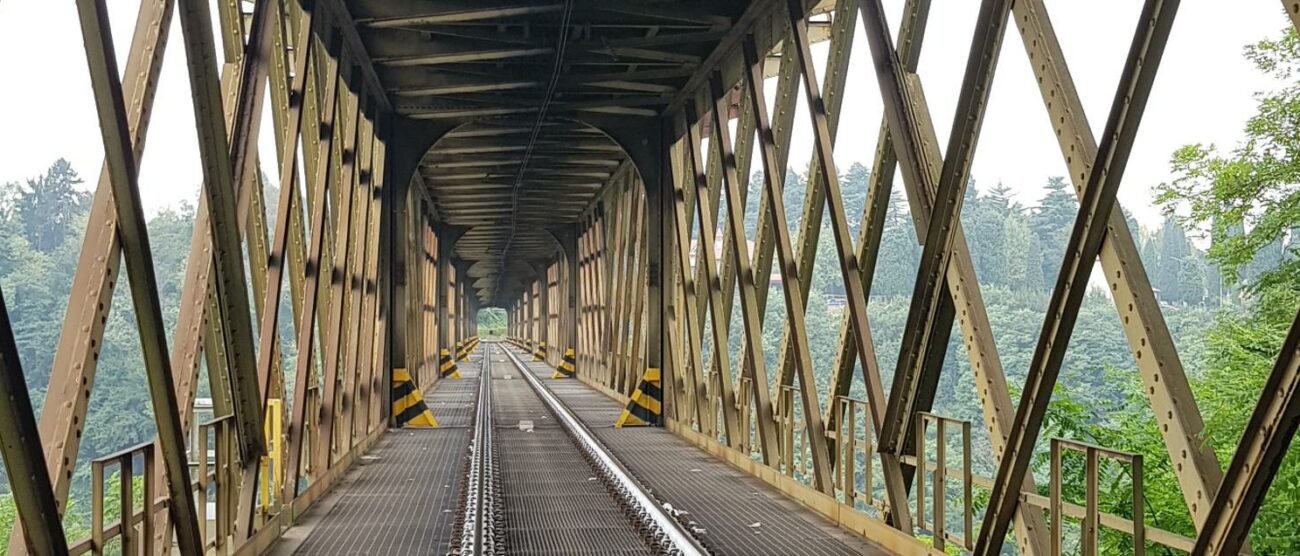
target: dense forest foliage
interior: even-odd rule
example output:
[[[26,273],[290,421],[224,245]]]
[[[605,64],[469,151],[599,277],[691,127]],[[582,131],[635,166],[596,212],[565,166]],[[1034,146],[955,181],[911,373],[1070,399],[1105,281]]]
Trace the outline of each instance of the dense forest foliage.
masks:
[[[1172,154],[1173,180],[1157,186],[1157,201],[1168,216],[1156,227],[1128,221],[1206,422],[1207,439],[1226,467],[1300,301],[1300,106],[1300,44],[1293,30],[1279,39],[1262,41],[1246,50],[1249,60],[1287,85],[1258,96],[1258,113],[1246,123],[1246,139],[1228,151],[1194,143]],[[1072,186],[1061,177],[1046,178],[1042,198],[1031,207],[1015,201],[1006,185],[973,183],[967,188],[961,219],[1014,401],[1025,376],[1078,205]],[[34,405],[43,403],[91,201],[88,185],[68,162],[58,159],[44,173],[20,183],[0,184],[0,277]],[[1072,438],[1144,455],[1148,524],[1186,535],[1195,533],[1112,301],[1102,286],[1084,300],[1044,435]],[[155,431],[134,320],[125,288],[118,288],[106,328],[79,462],[149,439]],[[897,186],[891,196],[868,311],[886,385],[893,373],[920,253],[907,200]],[[831,231],[822,228],[807,313],[811,349],[821,391],[825,393],[839,340],[843,292]],[[167,328],[173,330],[196,211],[183,205],[152,215],[149,231]],[[1300,553],[1300,450],[1291,450],[1252,532],[1253,549],[1260,554]],[[991,476],[995,468],[967,357],[954,333],[934,406],[938,413],[974,422],[976,472]],[[861,163],[844,168],[841,184],[854,237],[866,198],[871,171]],[[769,369],[775,369],[785,315],[780,289],[770,290],[763,340]],[[87,465],[79,465],[67,522],[71,536],[85,532],[88,484]],[[801,219],[808,176],[791,171],[786,177],[783,199],[793,229]],[[1128,477],[1108,468],[1106,510],[1126,516]],[[745,231],[754,239],[762,175],[750,177]],[[479,316],[483,336],[504,333],[504,313],[483,311]],[[6,546],[14,511],[7,495],[0,499],[0,548]],[[739,347],[741,326],[737,310],[729,338],[733,354]],[[1124,551],[1125,538],[1106,536],[1109,549]],[[1034,472],[1044,477],[1046,460],[1040,460]]]

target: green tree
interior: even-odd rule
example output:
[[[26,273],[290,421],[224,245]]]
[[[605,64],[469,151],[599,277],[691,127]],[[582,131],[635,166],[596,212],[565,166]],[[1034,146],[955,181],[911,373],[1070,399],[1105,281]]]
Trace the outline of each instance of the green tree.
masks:
[[[1244,141],[1230,152],[1222,153],[1213,145],[1191,144],[1174,151],[1171,162],[1176,179],[1157,187],[1158,199],[1167,212],[1186,211],[1185,223],[1201,230],[1208,230],[1211,240],[1209,255],[1222,269],[1227,278],[1236,282],[1245,267],[1263,256],[1271,258],[1259,266],[1269,267],[1283,240],[1300,219],[1300,163],[1300,41],[1294,29],[1288,29],[1281,38],[1264,40],[1246,49],[1246,56],[1259,70],[1283,83],[1280,89],[1257,94],[1257,112],[1246,123]],[[1279,269],[1273,272],[1261,272],[1254,285],[1258,286],[1272,278],[1278,280],[1295,276],[1297,259],[1277,259]]]
[[[1054,284],[1064,257],[1064,253],[1078,210],[1078,201],[1070,186],[1062,176],[1049,178],[1046,185],[1047,192],[1036,209],[1031,213],[1030,226],[1039,242],[1042,260],[1043,278],[1045,284]]]
[[[24,218],[25,235],[32,247],[41,252],[49,253],[61,245],[72,231],[76,220],[88,211],[91,200],[90,193],[79,188],[83,181],[67,160],[60,158],[53,163],[46,173],[35,178],[27,180],[27,186],[17,200],[17,209],[28,215],[39,215],[39,218]]]
[[[1160,300],[1173,303],[1184,301],[1184,297],[1180,281],[1185,258],[1189,256],[1191,250],[1181,224],[1175,219],[1167,217],[1158,232],[1159,260],[1152,273],[1152,285],[1158,290]]]
[[[1300,39],[1290,27],[1280,39],[1266,39],[1246,49],[1246,55],[1260,70],[1282,82],[1281,89],[1257,94],[1258,110],[1246,123],[1244,141],[1227,154],[1197,143],[1177,149],[1171,161],[1176,178],[1158,187],[1158,198],[1167,214],[1186,214],[1181,221],[1194,229],[1208,231],[1211,241],[1207,257],[1221,268],[1225,283],[1242,291],[1241,306],[1226,306],[1205,337],[1205,378],[1193,384],[1206,420],[1209,443],[1217,449],[1221,462],[1230,460],[1300,303],[1300,265],[1294,255],[1296,240],[1290,233],[1300,220],[1300,136]],[[1259,554],[1295,554],[1300,548],[1300,464],[1300,450],[1291,450],[1285,457],[1251,531],[1252,546]]]

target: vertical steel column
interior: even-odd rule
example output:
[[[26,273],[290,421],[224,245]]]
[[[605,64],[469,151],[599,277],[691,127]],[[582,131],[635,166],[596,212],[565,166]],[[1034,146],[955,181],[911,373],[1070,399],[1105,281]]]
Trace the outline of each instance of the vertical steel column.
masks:
[[[469,266],[466,261],[456,260],[454,265],[456,286],[455,291],[456,314],[455,319],[455,340],[457,347],[463,347],[468,335],[468,305],[469,279],[467,275]],[[459,354],[453,353],[453,357]]]
[[[452,266],[452,250],[456,242],[465,231],[460,228],[442,224],[437,228],[437,255],[436,286],[434,291],[436,299],[434,302],[437,309],[437,345],[430,346],[430,350],[437,358],[444,348],[451,351],[451,356],[454,357],[455,340],[453,336],[454,327],[450,321],[452,315],[449,303],[453,301],[450,294]]]
[[[578,244],[581,222],[560,230],[557,234],[564,256],[564,269],[561,282],[561,291],[567,301],[563,304],[566,316],[562,320],[564,328],[562,335],[565,339],[560,353],[562,357],[571,349],[573,353],[573,360],[576,365],[579,348],[579,329],[582,318],[580,297],[581,277],[581,253]]]
[[[536,286],[539,294],[538,309],[538,343],[533,350],[541,354],[540,360],[545,361],[549,351],[548,343],[551,323],[550,307],[549,264],[541,263],[537,269],[537,277]]]
[[[671,240],[665,234],[669,231],[668,216],[665,206],[671,202],[672,182],[667,150],[658,150],[659,169],[656,176],[650,173],[650,168],[642,169],[644,178],[641,184],[644,189],[646,262],[644,283],[646,300],[646,336],[645,367],[663,372],[664,368],[666,301],[663,290],[664,266],[669,259]],[[662,120],[658,132],[658,142],[651,140],[650,145],[663,145],[664,137],[671,137],[670,121]],[[649,424],[653,426],[662,426],[662,416],[651,416],[652,420]],[[643,286],[639,282],[636,287]]]

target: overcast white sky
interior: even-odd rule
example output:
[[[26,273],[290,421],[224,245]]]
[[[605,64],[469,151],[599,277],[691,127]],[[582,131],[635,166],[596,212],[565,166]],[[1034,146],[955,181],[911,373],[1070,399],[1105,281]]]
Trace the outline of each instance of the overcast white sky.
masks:
[[[1120,193],[1121,202],[1149,227],[1160,222],[1159,211],[1150,206],[1151,186],[1167,179],[1169,153],[1187,142],[1213,143],[1229,148],[1238,141],[1245,120],[1254,110],[1253,92],[1277,87],[1242,58],[1242,46],[1280,33],[1290,23],[1276,0],[1184,0]],[[98,175],[103,153],[73,1],[3,0],[0,9],[0,131],[0,183],[36,176],[58,157],[68,158],[91,187]],[[1038,203],[1046,178],[1066,172],[1019,37],[1013,26],[1005,42],[972,174],[982,190],[1002,181],[1012,189],[1017,200],[1030,207]],[[1140,0],[1046,0],[1092,126],[1097,133],[1104,123],[1141,5]],[[140,177],[144,206],[149,213],[197,198],[200,168],[179,28],[173,20],[173,40],[168,50]],[[946,141],[978,5],[977,0],[933,0],[920,69],[941,144]],[[854,47],[836,154],[841,171],[854,161],[870,164],[881,114],[878,90],[871,69],[868,50],[860,32]],[[139,3],[135,0],[108,0],[120,63],[123,67]],[[800,112],[790,166],[803,170],[810,155],[811,141],[806,112]],[[274,161],[270,135],[262,134],[263,161]],[[893,28],[903,0],[886,0]],[[824,59],[825,45],[813,51]]]

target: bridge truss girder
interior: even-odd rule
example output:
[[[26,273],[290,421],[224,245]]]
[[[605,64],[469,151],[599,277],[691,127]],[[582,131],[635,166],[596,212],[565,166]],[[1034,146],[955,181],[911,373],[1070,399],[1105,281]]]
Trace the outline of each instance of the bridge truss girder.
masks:
[[[424,387],[439,381],[440,356],[476,339],[479,307],[506,306],[509,334],[558,368],[572,349],[579,379],[622,398],[631,395],[649,368],[663,371],[663,425],[766,479],[795,470],[794,434],[805,439],[810,484],[782,483],[788,492],[822,506],[855,504],[840,475],[859,442],[843,435],[855,363],[868,396],[862,402],[884,475],[883,517],[851,522],[889,546],[906,548],[927,514],[908,508],[925,475],[916,428],[930,411],[953,323],[961,333],[1000,471],[987,481],[992,498],[977,539],[967,527],[966,548],[993,555],[1013,528],[1021,553],[1048,554],[1053,546],[1029,464],[1090,271],[1099,260],[1198,535],[1194,540],[1151,529],[1146,539],[1199,553],[1237,553],[1300,422],[1300,320],[1294,325],[1226,474],[1204,439],[1203,421],[1115,194],[1179,2],[1147,0],[1101,142],[1093,134],[1042,0],[983,1],[948,146],[941,150],[917,69],[930,1],[907,0],[896,39],[885,23],[880,0],[762,0],[617,6],[572,0],[589,35],[574,37],[553,118],[541,122],[553,132],[524,141],[556,49],[538,33],[567,3],[452,3],[263,0],[219,3],[216,29],[202,0],[142,0],[124,73],[118,70],[103,2],[77,1],[105,154],[40,421],[27,397],[8,317],[0,297],[0,442],[20,520],[8,548],[45,553],[93,550],[97,538],[65,541],[59,515],[66,507],[111,299],[125,261],[158,432],[156,441],[96,460],[97,469],[145,457],[146,501],[139,530],[118,527],[123,544],[194,553],[225,546],[265,548],[389,427],[387,401],[392,368],[404,368]],[[1019,406],[1014,406],[958,218],[1004,33],[1019,30],[1081,207]],[[179,13],[204,179],[172,347],[166,339],[137,179],[173,13]],[[923,253],[893,384],[885,389],[866,306],[895,169],[900,172]],[[859,15],[886,108],[859,237],[851,238],[833,154]],[[847,302],[829,392],[817,390],[804,316],[823,219],[828,218]],[[792,235],[781,196],[800,95],[812,120],[814,153],[803,213]],[[773,265],[781,277],[784,320],[776,369],[766,369],[762,336]],[[280,188],[274,220],[268,218],[257,143],[265,109],[270,109]],[[217,459],[230,465],[192,477],[185,431],[213,431]],[[745,238],[744,214],[754,149],[764,173],[755,239]],[[217,419],[193,423],[200,368],[207,368]],[[291,378],[278,319],[287,288],[297,357]],[[212,536],[199,512],[214,482],[220,513]],[[284,440],[265,438],[264,424],[273,409],[288,423]],[[740,301],[741,348],[728,353],[734,300]],[[829,40],[825,77],[818,79],[810,46]],[[271,477],[260,464],[271,448],[287,462]],[[406,132],[426,123],[436,141],[429,147]],[[477,32],[472,22],[503,23],[502,33]],[[644,36],[590,36],[632,26]],[[763,80],[777,79],[770,111]],[[1300,5],[1282,2],[1298,26]],[[439,40],[401,41],[404,32]]]

